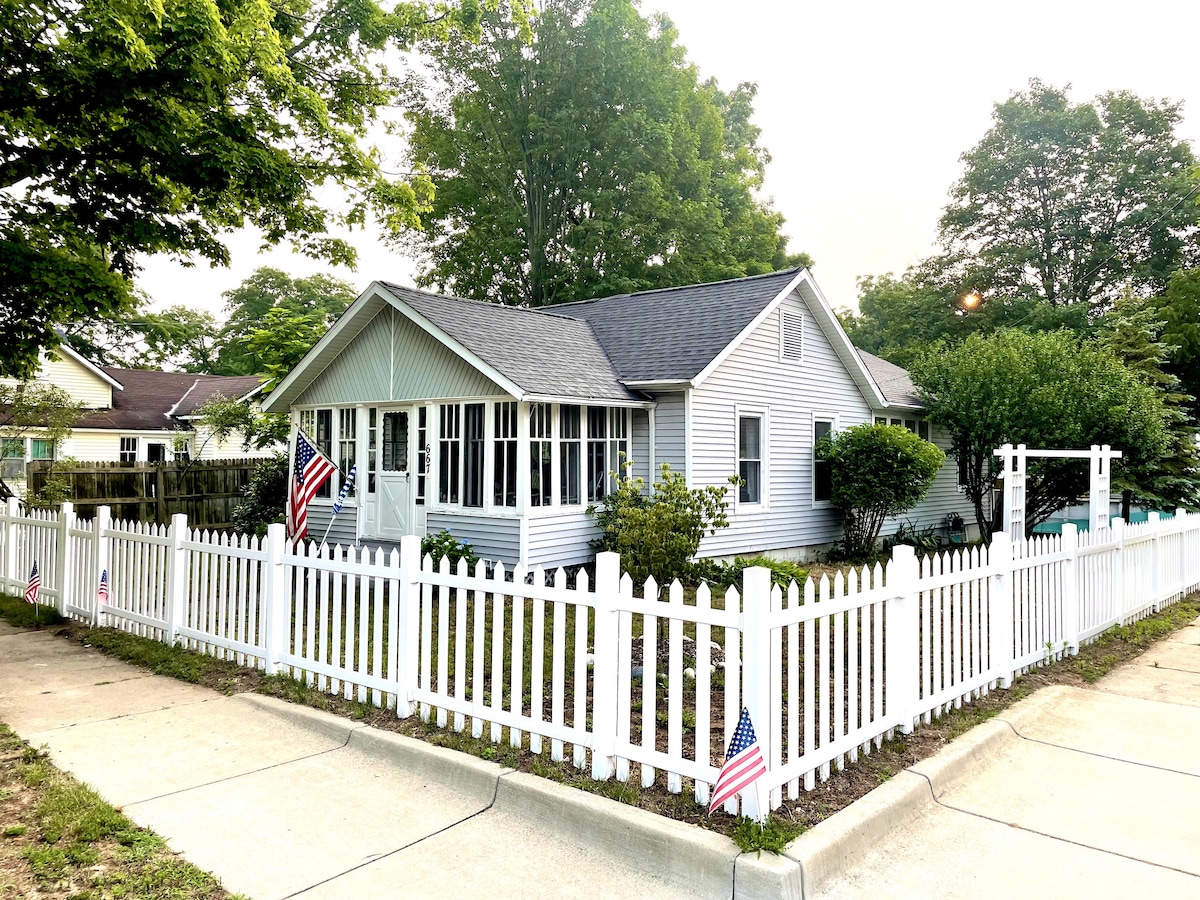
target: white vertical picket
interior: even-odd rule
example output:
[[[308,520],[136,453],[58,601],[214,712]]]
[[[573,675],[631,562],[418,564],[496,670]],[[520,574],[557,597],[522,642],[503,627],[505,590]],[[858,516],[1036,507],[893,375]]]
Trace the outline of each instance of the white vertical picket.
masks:
[[[711,625],[699,621],[696,626],[696,661],[695,760],[702,764],[711,764],[711,732],[712,654]],[[696,606],[698,611],[711,610],[711,596],[708,584],[701,582],[696,591]],[[694,784],[694,798],[698,804],[707,805],[710,798],[710,785],[698,777]]]
[[[493,593],[492,616],[491,665],[491,706],[494,713],[499,713],[503,708],[504,679],[503,674],[505,603],[504,585],[505,579],[505,566],[501,563],[496,566],[494,574],[495,589]],[[491,726],[490,740],[494,743],[499,743],[502,736],[502,727],[494,717]]]
[[[519,716],[523,713],[524,681],[525,599],[519,592],[518,586],[526,584],[526,568],[519,564],[514,570],[513,580],[514,586],[511,609],[510,702],[509,708],[514,716]],[[510,746],[520,748],[523,742],[522,730],[511,726],[509,737]]]
[[[578,603],[574,606],[575,612],[574,662],[573,695],[573,710],[572,727],[578,734],[586,731],[588,683],[587,654],[587,643],[589,619],[587,606]],[[586,746],[577,740],[573,745],[573,764],[581,768],[586,764]],[[577,591],[584,593],[588,591],[589,580],[586,571],[581,571],[577,577]]]
[[[443,695],[450,695],[448,682],[449,660],[449,629],[451,596],[454,589],[444,586],[435,588],[437,633],[436,639],[437,655],[437,675],[436,688],[428,683],[424,689]],[[446,705],[438,704],[436,722],[439,727],[445,727],[448,721]],[[451,573],[449,555],[443,555],[440,561],[438,570],[441,575],[446,576]]]
[[[683,675],[683,587],[677,579],[671,582],[668,591],[668,605],[670,618],[668,624],[668,647],[667,720],[668,754],[675,758],[682,758],[682,719],[684,694]],[[683,780],[677,772],[667,771],[667,788],[670,793],[681,793]]]
[[[477,709],[482,709],[485,705],[484,700],[486,691],[485,682],[485,657],[486,635],[485,622],[489,596],[487,592],[477,591],[474,600],[473,618],[472,665],[472,704]],[[483,717],[475,716],[472,720],[472,735],[477,739],[482,738],[484,721]],[[485,576],[485,565],[483,560],[478,560],[475,573],[477,579]]]
[[[642,686],[641,735],[643,748],[653,751],[656,746],[657,721],[658,651],[658,616],[646,615],[643,620],[642,649],[643,667]],[[655,769],[644,762],[641,766],[642,787],[650,787],[655,782]],[[647,600],[656,599],[658,587],[655,579],[651,577],[646,580],[642,594]]]
[[[552,609],[553,620],[552,624],[551,703],[551,720],[554,725],[562,726],[565,721],[565,667],[566,603],[561,600],[555,600]],[[551,759],[556,762],[561,762],[564,757],[564,748],[562,739],[554,738],[551,742]]]
[[[456,598],[455,617],[454,666],[454,688],[453,695],[459,702],[466,702],[466,683],[467,661],[466,649],[468,628],[467,622],[468,602],[468,590],[459,588]],[[453,728],[457,732],[462,732],[465,727],[465,715],[461,712],[455,711]],[[461,578],[468,577],[468,564],[465,558],[459,558],[457,566],[457,575]],[[479,603],[479,592],[476,592],[475,602]]]
[[[545,621],[545,599],[535,597],[531,602],[530,689],[530,715],[538,723],[545,722],[544,709]],[[537,732],[530,732],[530,752],[536,754],[542,753],[542,735]],[[534,571],[534,584],[540,588],[546,586],[546,573],[542,566],[537,566]],[[560,568],[553,575],[554,587],[560,591],[565,588],[565,572]]]

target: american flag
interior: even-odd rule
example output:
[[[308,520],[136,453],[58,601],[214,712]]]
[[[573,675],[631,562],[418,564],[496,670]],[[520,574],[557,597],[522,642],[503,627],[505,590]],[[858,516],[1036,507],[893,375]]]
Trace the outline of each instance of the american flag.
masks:
[[[101,574],[97,591],[98,603],[105,606],[108,603],[110,594],[109,589],[107,570],[103,569]]]
[[[24,598],[27,603],[36,604],[41,584],[41,577],[38,570],[37,562],[34,561],[26,590],[24,594]]]
[[[356,472],[356,465],[352,465],[341,488],[339,494],[332,507],[334,516],[342,511],[347,497],[354,483]]]
[[[710,812],[748,787],[766,772],[766,768],[748,710],[744,707],[729,745],[725,762],[722,767],[715,785],[709,808]]]
[[[314,495],[337,468],[332,461],[319,450],[301,430],[297,435],[293,474],[289,489],[288,520],[288,534],[297,540],[307,536],[307,508]]]

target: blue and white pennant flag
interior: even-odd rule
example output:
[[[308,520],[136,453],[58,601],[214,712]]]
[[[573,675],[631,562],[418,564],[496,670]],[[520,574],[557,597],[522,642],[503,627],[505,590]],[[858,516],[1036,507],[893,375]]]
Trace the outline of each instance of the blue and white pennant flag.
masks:
[[[337,498],[333,505],[333,514],[336,515],[341,512],[343,508],[348,495],[353,486],[355,479],[357,465],[352,465],[348,473]]]

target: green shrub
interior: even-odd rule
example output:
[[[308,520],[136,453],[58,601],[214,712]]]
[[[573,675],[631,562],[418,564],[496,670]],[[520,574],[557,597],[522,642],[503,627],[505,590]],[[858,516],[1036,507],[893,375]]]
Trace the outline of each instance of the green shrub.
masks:
[[[904,513],[923,499],[945,459],[945,454],[937,447],[901,426],[861,424],[822,439],[816,446],[817,459],[832,462],[832,505],[842,513],[844,527],[843,546],[847,558],[853,561],[866,561],[873,557],[879,532],[886,518]]]
[[[731,586],[741,587],[744,569],[750,567],[765,567],[771,569],[773,582],[785,590],[793,580],[801,586],[808,576],[808,570],[794,562],[774,559],[761,555],[753,558],[737,557],[733,563],[724,563],[709,559],[699,560],[692,563],[688,569],[687,578],[697,583],[702,582],[727,589]]]
[[[938,530],[934,527],[918,529],[906,520],[901,522],[896,532],[882,540],[882,551],[889,554],[896,545],[905,545],[912,546],[918,555],[923,556],[937,551],[940,545]]]
[[[268,524],[284,522],[287,498],[288,458],[286,453],[280,453],[263,460],[256,465],[245,489],[243,499],[232,513],[232,524],[237,532],[264,535]]]
[[[466,559],[469,569],[472,569],[479,558],[474,552],[470,542],[457,540],[448,530],[443,531],[424,537],[421,543],[421,554],[423,559],[427,554],[431,557],[434,565],[438,566],[443,557],[448,558],[452,569],[457,568],[459,559]]]

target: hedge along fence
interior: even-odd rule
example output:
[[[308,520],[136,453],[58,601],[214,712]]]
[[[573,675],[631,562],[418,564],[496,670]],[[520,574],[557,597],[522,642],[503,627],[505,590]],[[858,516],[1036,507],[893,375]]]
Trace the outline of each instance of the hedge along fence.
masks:
[[[1200,515],[1183,514],[1079,535],[1073,527],[1015,545],[1005,533],[995,535],[991,547],[917,557],[911,547],[897,546],[889,563],[779,589],[766,568],[748,568],[741,589],[688,591],[674,582],[661,602],[652,579],[637,592],[614,554],[599,554],[594,585],[583,573],[571,588],[563,571],[434,565],[410,536],[395,550],[291,544],[276,524],[263,539],[192,529],[180,514],[167,526],[113,521],[103,506],[92,521],[78,521],[71,507],[25,514],[11,501],[0,512],[0,590],[21,591],[34,560],[43,574],[44,592],[65,616],[115,627],[295,677],[323,689],[475,734],[590,767],[593,778],[659,782],[706,803],[742,706],[749,709],[768,766],[759,798],[741,798],[740,812],[760,817],[884,740],[1012,679],[1026,668],[1061,657],[1110,627],[1142,618],[1200,586]],[[109,574],[109,603],[97,604],[100,572]]]
[[[100,506],[108,506],[115,519],[169,525],[172,515],[183,514],[197,527],[218,529],[231,527],[233,511],[241,501],[254,469],[262,460],[254,459],[196,460],[190,463],[106,462],[83,462],[72,465],[56,464],[53,475],[68,482],[68,494],[79,518],[93,518]],[[51,461],[35,461],[28,464],[28,493],[32,495],[43,487],[49,477]]]

